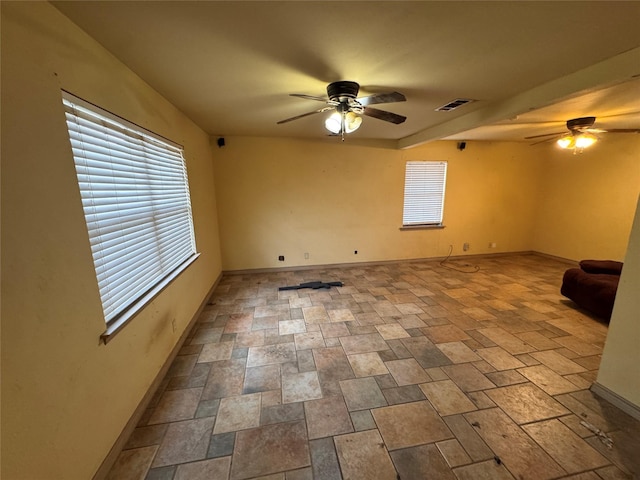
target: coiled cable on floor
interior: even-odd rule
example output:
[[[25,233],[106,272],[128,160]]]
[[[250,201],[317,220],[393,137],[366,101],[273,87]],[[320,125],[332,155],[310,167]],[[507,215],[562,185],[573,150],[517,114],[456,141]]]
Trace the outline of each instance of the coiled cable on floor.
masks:
[[[463,273],[477,273],[481,268],[477,265],[472,265],[466,262],[462,265],[457,265],[449,260],[453,250],[453,245],[450,245],[449,253],[446,258],[439,263],[441,267],[456,271]]]

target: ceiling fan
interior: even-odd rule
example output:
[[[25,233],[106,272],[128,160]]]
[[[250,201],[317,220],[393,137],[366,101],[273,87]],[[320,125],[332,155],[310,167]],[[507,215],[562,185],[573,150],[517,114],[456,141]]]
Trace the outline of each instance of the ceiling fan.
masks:
[[[323,102],[327,105],[316,110],[279,121],[276,124],[281,124],[326,111],[335,110],[333,114],[325,121],[326,128],[335,135],[341,134],[344,141],[344,134],[353,132],[362,124],[361,114],[396,124],[404,123],[406,117],[398,114],[370,107],[375,104],[401,102],[406,101],[405,96],[398,92],[383,93],[375,94],[365,97],[357,98],[359,90],[359,84],[352,81],[338,81],[328,84],[327,89],[327,98],[313,96],[302,94],[289,94],[291,96]]]
[[[541,140],[532,144],[534,145],[555,140],[561,148],[574,150],[574,153],[580,153],[584,149],[594,144],[599,138],[594,134],[605,133],[640,133],[640,129],[608,129],[592,128],[596,120],[596,116],[590,116],[571,119],[566,122],[566,126],[569,132],[559,132],[525,137],[526,140],[548,137],[553,137]]]

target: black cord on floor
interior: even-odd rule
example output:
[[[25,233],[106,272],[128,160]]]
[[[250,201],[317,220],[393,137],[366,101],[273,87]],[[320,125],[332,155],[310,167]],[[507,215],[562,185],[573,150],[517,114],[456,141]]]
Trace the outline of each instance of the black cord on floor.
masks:
[[[473,265],[466,263],[461,268],[454,264],[452,266],[450,261],[449,264],[451,265],[444,265],[448,262],[453,250],[453,245],[450,245],[449,253],[445,259],[440,262],[441,267],[456,271],[463,273],[477,273],[481,268],[477,265]],[[471,268],[471,270],[468,269]]]

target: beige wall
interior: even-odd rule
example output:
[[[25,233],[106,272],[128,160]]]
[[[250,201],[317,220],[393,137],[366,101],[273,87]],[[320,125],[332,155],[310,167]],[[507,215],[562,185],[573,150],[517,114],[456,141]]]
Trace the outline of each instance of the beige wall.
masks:
[[[575,260],[590,258],[623,260],[626,250],[640,187],[640,134],[604,134],[602,141],[580,154],[576,155],[543,145],[535,149],[541,153],[541,163],[545,171],[537,197],[539,202],[535,221],[533,249],[545,253]]]
[[[568,259],[599,258],[623,260],[640,186],[640,136],[632,134],[607,135],[591,150],[575,156],[548,144],[532,147],[525,143],[491,142],[468,142],[466,151],[457,151],[454,142],[435,142],[416,148],[401,151],[342,143],[325,141],[230,137],[222,149],[215,148],[215,164],[224,270],[235,270],[445,256],[453,243],[455,255],[464,255],[462,243],[471,243],[469,254],[532,250]],[[447,160],[449,164],[443,230],[400,231],[405,162],[409,160]],[[285,255],[286,262],[276,261],[280,254]],[[498,244],[496,249],[488,248],[490,241]]]
[[[597,380],[599,384],[607,388],[634,405],[640,412],[640,297],[638,293],[640,289],[640,197],[639,197],[632,231],[618,290]]]
[[[469,142],[465,151],[456,150],[456,142],[438,142],[404,151],[350,145],[348,138],[345,143],[280,139],[230,137],[215,158],[216,184],[224,270],[234,270],[434,257],[447,255],[450,243],[454,245],[454,255],[463,255],[462,243],[471,243],[469,254],[530,250],[536,195],[541,171],[533,151],[520,144]],[[401,231],[405,163],[410,160],[445,160],[449,162],[444,219],[445,229]],[[285,255],[285,262],[277,261],[278,255]],[[490,249],[489,242],[495,242],[498,248]]]
[[[2,477],[8,479],[87,479],[93,476],[221,271],[211,153],[207,135],[49,4],[2,2],[2,186]],[[61,87],[185,146],[192,198],[197,244],[202,256],[148,306],[106,346],[98,343],[105,328],[60,97]],[[171,320],[176,320],[177,331],[172,331]]]

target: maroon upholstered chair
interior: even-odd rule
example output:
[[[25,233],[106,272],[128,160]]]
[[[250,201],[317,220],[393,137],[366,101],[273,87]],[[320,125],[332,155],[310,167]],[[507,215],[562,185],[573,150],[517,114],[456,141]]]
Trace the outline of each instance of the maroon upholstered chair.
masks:
[[[579,263],[580,268],[572,268],[565,272],[561,289],[561,294],[575,302],[580,307],[609,322],[611,316],[623,263],[609,260],[584,260]]]

